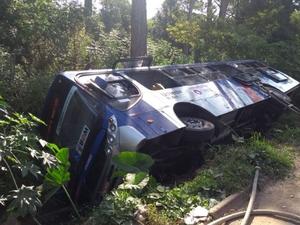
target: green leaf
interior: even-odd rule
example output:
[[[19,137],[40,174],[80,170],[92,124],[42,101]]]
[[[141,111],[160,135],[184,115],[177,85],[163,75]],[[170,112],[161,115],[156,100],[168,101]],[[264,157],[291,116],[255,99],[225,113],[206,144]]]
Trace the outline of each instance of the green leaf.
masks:
[[[52,143],[47,143],[46,147],[49,148],[55,155],[58,151],[59,152],[60,149],[59,148],[56,144]]]
[[[11,124],[9,122],[4,120],[0,120],[0,126],[5,126]]]
[[[121,170],[128,173],[136,173],[144,171],[144,172],[148,172],[149,168],[153,165],[154,162],[152,158],[148,155],[142,153],[125,151],[113,157],[113,161],[119,170]]]
[[[162,193],[166,191],[167,189],[167,188],[161,185],[158,185],[156,188],[158,192]]]
[[[124,177],[127,173],[127,172],[119,170],[114,170],[112,177],[115,178],[120,177]]]
[[[32,162],[28,162],[24,165],[21,165],[20,168],[21,172],[23,177],[26,177],[29,173],[33,175],[36,179],[37,178],[39,177],[37,176],[42,174],[39,167],[32,163]]]
[[[63,166],[58,166],[54,168],[49,168],[47,171],[47,173],[45,179],[49,182],[54,186],[60,187],[61,186],[68,182],[70,179],[70,174],[67,169]]]
[[[67,167],[71,166],[70,165],[69,158],[69,149],[67,148],[63,148],[59,149],[55,156],[56,158],[60,163],[61,164]]]
[[[34,121],[39,124],[47,126],[46,125],[46,123],[34,115],[30,113],[29,114],[29,115],[33,121]]]
[[[11,193],[8,197],[8,201],[10,201],[10,203],[8,206],[8,211],[16,211],[17,214],[24,217],[28,214],[34,215],[37,211],[37,208],[42,206],[42,204],[39,198],[40,193],[36,190],[35,190],[33,186],[28,186],[22,185],[21,188],[12,191]]]
[[[2,96],[0,96],[0,108],[4,109],[3,110],[8,108],[9,106],[7,102],[6,103]]]
[[[20,121],[10,116],[6,115],[5,118],[10,122],[12,122],[16,124],[20,124]]]
[[[141,190],[142,189],[148,184],[149,180],[150,179],[148,174],[144,172],[140,172],[136,174],[134,174],[130,173],[125,176],[124,183],[119,186],[120,189],[137,189]]]
[[[55,154],[55,160],[58,161],[58,166],[47,169],[46,180],[49,182],[54,186],[61,186],[68,182],[70,179],[69,166],[70,168],[69,155],[69,149],[67,148],[60,148],[56,145],[51,143],[47,143],[47,147],[52,150]]]
[[[143,172],[138,172],[140,173],[135,174],[127,179],[126,181],[129,183],[139,185],[137,184],[141,184],[143,181],[148,180],[149,182],[149,175],[147,173]]]

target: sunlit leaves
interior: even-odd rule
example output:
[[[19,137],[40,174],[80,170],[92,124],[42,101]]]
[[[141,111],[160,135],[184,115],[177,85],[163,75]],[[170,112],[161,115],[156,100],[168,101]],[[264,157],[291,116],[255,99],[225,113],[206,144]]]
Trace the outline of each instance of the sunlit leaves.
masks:
[[[49,168],[46,176],[46,180],[52,185],[56,187],[59,187],[65,184],[70,180],[70,173],[62,166],[58,166],[54,168]]]
[[[57,154],[55,153],[59,152],[60,149],[59,148],[56,144],[53,143],[49,143],[43,140],[39,140],[41,144],[41,145],[45,147],[45,146],[49,149],[50,149],[53,154]]]
[[[70,166],[69,157],[69,149],[67,148],[60,148],[58,152],[55,154],[56,160],[58,160],[60,164],[68,168]]]
[[[159,65],[178,64],[182,64],[187,63],[191,61],[191,57],[184,55],[182,50],[181,49],[177,47],[172,45],[171,43],[167,41],[162,39],[158,40],[153,40],[152,38],[148,38],[147,43],[148,41],[148,51],[149,55],[153,56],[153,65]]]
[[[46,146],[54,152],[55,156],[55,160],[57,160],[57,162],[56,166],[47,169],[46,180],[48,182],[53,186],[55,187],[59,187],[67,183],[70,179],[69,166],[70,168],[69,155],[69,149],[67,148],[59,148],[57,145],[49,143]]]
[[[167,30],[172,37],[178,42],[183,44],[187,44],[192,47],[196,47],[197,44],[200,38],[200,31],[201,31],[199,23],[196,21],[189,21],[185,20],[183,21],[177,21],[174,26],[169,26],[167,29]]]
[[[131,173],[126,174],[126,175],[123,182],[119,187],[121,189],[133,189],[140,190],[144,188],[148,184],[150,177],[149,179],[149,174],[148,174],[144,172],[141,172],[133,174]]]
[[[119,155],[114,156],[113,161],[115,165],[116,165],[118,169],[127,173],[147,172],[153,164],[154,162],[152,158],[149,155],[136,152],[124,151],[118,154]]]
[[[45,122],[40,119],[34,115],[30,113],[29,114],[30,118],[35,122],[39,124],[45,125],[46,126]]]

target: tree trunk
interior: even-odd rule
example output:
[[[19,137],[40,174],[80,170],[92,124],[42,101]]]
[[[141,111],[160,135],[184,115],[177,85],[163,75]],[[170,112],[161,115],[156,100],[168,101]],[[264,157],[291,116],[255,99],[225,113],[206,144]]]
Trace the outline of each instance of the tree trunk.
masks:
[[[229,3],[229,0],[221,0],[220,4],[219,17],[219,18],[224,19],[225,19],[226,14]]]
[[[200,63],[201,61],[201,50],[198,48],[197,47],[194,51],[194,62],[196,63]]]
[[[89,17],[92,16],[92,9],[93,5],[92,0],[85,0],[84,3],[84,11],[85,17]]]
[[[194,8],[196,0],[189,0],[188,11],[188,19],[187,17],[188,21],[191,21],[192,17],[192,15]]]
[[[146,6],[146,0],[132,0],[132,4],[131,25],[131,57],[143,56],[147,55],[147,27]]]
[[[85,0],[84,2],[84,6],[85,26],[86,32],[90,34],[92,30],[91,24],[91,20],[93,5],[93,0]]]
[[[213,13],[213,9],[212,6],[213,8],[212,1],[213,0],[207,0],[207,21],[210,22],[212,21]]]

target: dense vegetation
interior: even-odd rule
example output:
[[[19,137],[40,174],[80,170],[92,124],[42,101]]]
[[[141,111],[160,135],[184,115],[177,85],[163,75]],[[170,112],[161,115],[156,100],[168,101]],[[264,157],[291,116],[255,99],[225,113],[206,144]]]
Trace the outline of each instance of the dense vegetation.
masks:
[[[15,112],[11,112],[9,106],[0,96],[0,180],[0,185],[1,189],[0,196],[0,223],[4,222],[6,217],[11,214],[17,217],[31,216],[37,223],[39,223],[35,216],[39,209],[46,202],[62,187],[68,197],[68,193],[64,185],[70,180],[69,166],[70,168],[69,155],[69,150],[66,148],[60,148],[54,144],[48,143],[38,137],[36,129],[39,125],[44,127],[45,123],[30,113],[26,116]],[[70,200],[73,205],[72,199],[68,199]],[[78,210],[74,207],[75,211]]]
[[[112,65],[113,61],[121,57],[128,57],[130,52],[130,3],[126,0],[120,0],[100,1],[101,9],[88,13],[85,8],[72,2],[57,0],[30,0],[26,1],[12,0],[0,1],[0,71],[1,75],[0,88],[2,96],[17,110],[24,111],[39,112],[47,89],[53,77],[58,71],[82,69],[88,64],[95,68],[106,68]],[[262,60],[292,75],[297,76],[300,69],[299,59],[300,53],[300,16],[298,0],[257,0],[253,1],[241,0],[223,0],[209,1],[193,0],[189,1],[179,0],[165,0],[160,10],[154,18],[148,20],[148,53],[154,56],[155,64],[183,63],[197,61],[208,61],[252,58]]]
[[[88,66],[92,68],[109,68],[117,58],[130,56],[131,6],[129,0],[100,0],[101,8],[91,10],[93,1],[86,0],[84,7],[72,1],[56,0],[2,0],[0,4],[0,93],[12,108],[0,97],[0,219],[4,219],[4,206],[7,213],[23,216],[30,214],[34,220],[38,208],[60,187],[64,187],[69,178],[68,150],[39,140],[36,130],[37,125],[44,123],[28,112],[39,115],[48,88],[55,74],[62,70],[79,70]],[[275,67],[295,77],[300,79],[300,0],[165,0],[159,12],[148,21],[147,46],[148,54],[154,56],[154,65],[250,58],[265,61]],[[130,224],[137,219],[137,212],[147,208],[146,216],[143,212],[147,224],[173,224],[194,206],[199,204],[208,207],[225,196],[246,186],[253,175],[254,166],[259,165],[264,169],[264,175],[279,178],[285,176],[292,167],[294,152],[293,146],[299,146],[299,125],[289,122],[291,117],[287,117],[273,130],[271,142],[257,134],[248,141],[228,146],[219,146],[211,148],[206,156],[207,166],[193,177],[190,181],[169,187],[158,184],[154,179],[143,172],[143,176],[136,179],[136,174],[126,176],[125,183],[106,197],[100,206],[95,208],[87,224],[118,224],[125,223]],[[237,169],[242,179],[237,180]],[[285,142],[290,144],[283,145],[279,143]]]

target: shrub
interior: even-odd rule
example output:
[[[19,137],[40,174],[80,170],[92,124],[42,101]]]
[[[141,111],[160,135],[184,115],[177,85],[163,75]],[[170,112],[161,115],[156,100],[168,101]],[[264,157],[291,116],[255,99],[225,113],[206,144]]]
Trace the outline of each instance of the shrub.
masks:
[[[172,46],[173,45],[169,42],[162,39],[155,40],[155,39],[148,38],[148,54],[153,56],[154,61],[153,64],[156,65],[180,64],[187,63],[192,61],[192,58],[187,56],[183,54],[182,50],[176,47]]]
[[[17,113],[7,113],[0,121],[0,183],[1,187],[0,200],[1,207],[5,209],[7,213],[12,213],[17,216],[25,216],[30,215],[34,217],[39,207],[43,206],[42,199],[42,193],[46,195],[46,192],[63,185],[69,180],[69,172],[68,149],[63,148],[59,149],[56,145],[47,143],[39,138],[35,130],[38,125],[43,125],[45,124],[31,113],[27,116]],[[1,99],[0,106],[1,110],[6,111],[7,105]]]

